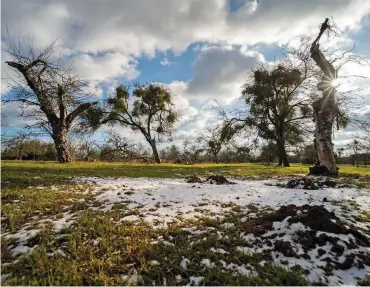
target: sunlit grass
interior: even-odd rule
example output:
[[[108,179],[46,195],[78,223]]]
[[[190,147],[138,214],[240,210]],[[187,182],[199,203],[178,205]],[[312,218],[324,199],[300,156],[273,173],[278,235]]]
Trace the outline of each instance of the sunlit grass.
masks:
[[[17,171],[19,179],[23,179],[26,183],[29,176],[38,176],[42,175],[42,181],[46,180],[61,181],[67,177],[82,176],[117,177],[148,177],[171,178],[180,178],[189,175],[195,174],[204,176],[215,173],[219,173],[234,177],[254,177],[285,176],[299,174],[307,174],[309,165],[297,164],[292,164],[291,167],[282,167],[274,165],[265,165],[254,163],[232,164],[201,164],[187,165],[164,163],[159,165],[155,164],[117,163],[95,162],[76,162],[68,164],[60,164],[56,162],[10,161],[2,161],[2,176],[6,175],[8,172]],[[370,167],[361,167],[357,168],[350,165],[339,165],[341,175],[346,176],[361,176],[370,175]]]

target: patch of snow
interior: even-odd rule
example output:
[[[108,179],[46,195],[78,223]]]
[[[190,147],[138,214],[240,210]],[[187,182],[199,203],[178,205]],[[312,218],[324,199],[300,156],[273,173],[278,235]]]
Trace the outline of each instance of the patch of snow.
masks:
[[[300,206],[305,204],[322,205],[324,197],[328,199],[324,204],[326,209],[333,212],[343,220],[341,207],[330,202],[335,201],[345,201],[351,199],[359,206],[360,210],[354,208],[350,210],[350,215],[355,215],[362,211],[370,208],[370,197],[368,191],[354,188],[327,188],[312,191],[300,189],[291,189],[275,185],[284,183],[284,181],[275,180],[253,181],[246,181],[234,179],[235,185],[218,185],[204,184],[195,189],[192,184],[188,184],[181,179],[131,178],[108,178],[86,177],[73,179],[79,183],[94,183],[93,191],[96,195],[96,200],[104,205],[98,209],[109,210],[116,203],[126,204],[128,197],[124,195],[124,191],[131,190],[135,192],[128,198],[131,202],[127,208],[138,208],[142,217],[128,217],[133,220],[143,220],[161,227],[166,227],[168,223],[176,221],[179,214],[188,219],[202,216],[204,212],[212,213],[214,218],[223,218],[223,214],[231,208],[221,208],[222,203],[233,203],[241,206],[247,212],[249,204],[271,207],[278,210],[282,205],[293,204]],[[250,218],[256,217],[257,213],[250,213],[245,217]],[[231,223],[223,225],[227,228],[232,227]],[[355,222],[356,225],[364,224]]]
[[[205,258],[203,259],[202,259],[200,263],[208,268],[212,268],[216,265],[210,261],[210,259]]]
[[[256,238],[253,233],[249,233],[248,235],[244,235],[244,234],[245,233],[241,234],[241,238],[245,241],[249,243],[251,243],[255,242]]]
[[[225,269],[233,270],[234,271],[241,275],[245,276],[249,276],[249,275],[253,274],[254,270],[252,266],[251,265],[247,265],[247,266],[243,264],[244,265],[238,265],[234,263],[231,263],[226,266],[225,265]],[[249,269],[246,268],[248,267]]]
[[[190,260],[186,258],[185,259],[184,257],[180,263],[180,267],[185,270],[187,269],[187,265],[190,263]]]
[[[128,215],[130,216],[126,216],[120,219],[120,221],[128,221],[132,222],[139,221],[140,219],[140,217],[136,215]]]
[[[194,235],[198,235],[202,234],[207,233],[207,230],[200,230],[196,229],[199,227],[193,226],[195,227],[185,228],[181,228],[181,230],[188,232]]]
[[[209,249],[211,250],[209,251],[222,254],[228,254],[230,253],[225,250],[221,248],[214,249],[216,248],[213,247]]]
[[[234,204],[240,206],[242,214],[246,214],[243,221],[247,221],[259,215],[249,208],[249,205],[277,209],[284,205],[293,204],[299,206],[307,204],[314,205],[323,205],[327,210],[332,211],[343,222],[370,230],[370,223],[358,222],[353,218],[363,211],[370,209],[370,201],[369,190],[359,190],[355,188],[324,188],[318,191],[303,190],[299,188],[293,189],[282,187],[287,181],[283,180],[247,181],[232,179],[237,185],[221,185],[201,184],[196,186],[200,188],[192,188],[193,184],[189,184],[180,179],[126,178],[78,178],[74,180],[80,183],[95,183],[92,193],[96,195],[96,200],[102,204],[104,210],[110,210],[115,203],[121,203],[128,208],[137,208],[141,217],[135,216],[126,217],[122,220],[143,221],[150,223],[156,228],[166,227],[168,223],[178,221],[180,216],[186,219],[199,218],[206,214],[211,214],[212,218],[223,220],[226,213],[231,211],[230,207],[222,207]],[[274,244],[276,240],[289,242],[292,246],[293,251],[300,255],[304,253],[303,247],[294,240],[297,232],[303,232],[311,230],[301,223],[290,224],[288,216],[281,222],[273,222],[273,229],[260,236],[263,242],[268,240],[272,245],[263,244],[259,245],[254,244],[256,239],[252,233],[239,235],[249,246],[237,246],[236,251],[253,254],[268,251],[276,263],[287,262],[286,267],[291,268],[297,264],[311,272],[307,277],[310,282],[314,282],[322,278],[326,278],[326,284],[351,284],[356,281],[355,277],[363,278],[370,271],[368,267],[361,269],[352,269],[348,272],[335,270],[331,276],[326,276],[324,270],[320,268],[325,262],[321,260],[323,256],[336,257],[330,250],[333,245],[329,244],[319,247],[326,251],[325,255],[318,257],[318,247],[311,250],[307,253],[309,259],[290,257],[286,257],[274,250]],[[227,265],[225,261],[220,261],[222,266],[231,268],[239,274],[249,274],[254,270],[248,266],[232,264]],[[181,229],[191,234],[188,236],[206,234],[209,230],[195,227]],[[326,234],[330,236],[339,238],[338,244],[343,246],[350,240],[352,235],[332,235]],[[356,205],[347,205],[346,214],[338,202],[345,204],[347,200],[353,200]],[[179,265],[186,270],[190,259],[184,258]],[[174,244],[161,238],[150,243],[155,244],[159,242],[169,245]],[[215,230],[218,239],[228,238],[221,231]],[[234,228],[234,223],[222,223],[221,228]],[[225,250],[212,247],[210,251],[225,254]],[[344,253],[337,261],[343,262],[348,254]],[[135,191],[129,197],[123,194],[128,190]],[[210,265],[214,264],[204,259],[202,265]],[[370,250],[360,249],[356,250],[369,254]],[[260,261],[261,266],[267,262]],[[131,203],[127,204],[128,197]]]
[[[56,252],[57,253],[61,255],[62,257],[66,257],[65,251],[64,253],[61,249],[57,249]]]
[[[222,228],[229,229],[234,227],[236,225],[233,223],[224,223],[219,226]]]
[[[142,282],[142,277],[141,275],[133,274],[131,275],[122,275],[121,277],[125,282],[128,285],[135,285],[140,282]]]
[[[21,244],[19,245],[18,245],[14,248],[10,250],[12,253],[13,258],[14,256],[27,254],[27,253],[32,251],[35,248],[33,247],[29,247]]]
[[[150,265],[155,266],[160,265],[160,263],[158,261],[154,260],[153,259],[150,263]]]
[[[223,260],[218,261],[220,262],[223,268],[226,268],[227,267],[227,263]]]
[[[160,243],[161,241],[164,245],[169,246],[176,246],[174,244],[170,242],[165,240],[161,240]]]
[[[52,222],[54,226],[53,228],[55,232],[58,232],[65,228],[66,228],[72,225],[74,221],[72,219],[74,215],[75,214],[73,214],[69,212],[65,212],[64,214],[63,212],[63,217],[59,218],[61,219],[53,220]]]
[[[200,284],[204,279],[204,277],[200,276],[193,276],[189,277],[189,279],[190,280],[188,284],[186,285],[189,286],[200,286]]]
[[[175,278],[177,283],[180,283],[182,280],[182,276],[180,275],[176,275]]]
[[[1,281],[0,282],[3,283],[3,281],[7,279],[11,274],[12,273],[7,273],[5,274],[1,274]]]

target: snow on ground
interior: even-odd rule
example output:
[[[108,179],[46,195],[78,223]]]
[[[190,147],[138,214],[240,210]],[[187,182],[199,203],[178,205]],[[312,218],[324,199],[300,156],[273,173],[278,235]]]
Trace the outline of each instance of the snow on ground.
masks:
[[[166,227],[168,223],[178,221],[182,218],[194,218],[206,215],[222,219],[227,212],[231,211],[231,203],[240,206],[243,211],[248,211],[251,204],[262,207],[269,207],[276,210],[285,205],[293,204],[299,206],[307,204],[312,205],[322,205],[329,211],[334,211],[336,216],[345,222],[370,230],[370,222],[350,222],[351,218],[362,211],[370,210],[370,195],[369,190],[359,190],[355,188],[325,188],[317,190],[291,189],[279,186],[287,182],[276,180],[252,181],[232,180],[236,185],[218,185],[203,183],[187,183],[182,179],[124,178],[107,178],[85,177],[73,179],[78,183],[85,184],[92,184],[95,200],[102,205],[89,208],[103,210],[109,210],[116,204],[122,204],[124,209],[128,211],[137,209],[140,216],[130,214],[120,220],[136,222],[142,220],[152,224],[156,227]],[[281,222],[274,222],[273,229],[263,234],[260,241],[269,238],[271,245],[263,244],[255,244],[257,239],[252,233],[240,234],[246,245],[236,247],[237,251],[250,254],[264,252],[269,252],[275,262],[291,268],[297,264],[310,272],[307,276],[309,281],[314,282],[324,277],[328,284],[335,285],[340,284],[353,285],[357,282],[356,277],[363,278],[366,272],[370,273],[370,265],[363,268],[352,267],[346,270],[336,269],[331,276],[324,276],[324,271],[320,266],[324,263],[318,254],[323,251],[330,257],[336,258],[331,251],[332,245],[326,245],[310,250],[307,258],[285,256],[272,248],[277,240],[289,242],[299,256],[303,254],[302,247],[294,240],[297,233],[311,231],[307,227],[300,223],[287,224],[288,218]],[[73,224],[75,213],[64,212],[62,217],[38,220],[32,224],[25,225],[16,233],[7,233],[2,235],[9,239],[16,239],[16,244],[10,249],[14,256],[25,256],[37,246],[27,247],[27,241],[36,235],[41,225],[51,223],[55,232]],[[234,271],[239,274],[250,275],[255,272],[252,266],[221,262],[223,267]],[[228,229],[232,230],[236,228],[233,223],[224,222],[220,226],[222,230],[215,230],[219,238],[228,239],[221,231]],[[181,229],[193,235],[205,234],[214,227],[208,227],[203,230],[199,230],[195,227],[185,227]],[[340,237],[339,245],[350,240],[352,235],[340,235],[327,233],[328,236]],[[139,275],[125,275],[124,279],[132,284],[141,280]],[[202,284],[204,277],[189,277],[190,284],[195,285]],[[206,268],[214,268],[216,262],[212,262],[205,258],[200,264]],[[212,247],[209,251],[220,254],[229,254],[230,250]],[[183,258],[180,264],[181,269],[186,270],[190,262],[188,258]],[[243,218],[242,222],[259,216],[254,210]],[[350,251],[370,254],[370,248],[361,247]],[[349,207],[344,211],[339,203],[344,203],[349,200],[356,204]],[[161,243],[173,246],[174,244],[161,238],[151,244]],[[345,261],[346,251],[337,259],[340,263]],[[150,265],[157,265],[160,263],[154,260]],[[94,245],[99,244],[97,239]],[[261,265],[267,262],[263,260]]]
[[[336,202],[340,201],[351,200],[355,202],[361,210],[368,210],[370,206],[369,190],[359,190],[355,188],[326,188],[318,190],[289,189],[275,185],[287,182],[275,180],[251,181],[233,180],[236,185],[218,185],[193,183],[187,183],[182,179],[123,178],[108,178],[86,177],[74,180],[78,182],[95,184],[94,191],[98,194],[95,199],[104,205],[97,209],[110,210],[115,203],[125,204],[128,209],[140,209],[140,217],[131,215],[122,219],[132,221],[142,220],[152,223],[163,223],[157,226],[162,227],[171,222],[177,222],[180,215],[184,218],[201,217],[204,213],[221,215],[230,208],[221,207],[222,203],[233,203],[244,207],[250,204],[270,207],[276,209],[283,205],[293,204],[299,206],[306,204],[315,205],[324,205],[329,211],[333,211],[340,216],[342,209]],[[229,223],[228,228],[233,227]],[[322,201],[326,198],[327,202]],[[351,211],[356,213],[359,211]]]
[[[22,228],[15,233],[7,232],[2,234],[3,238],[8,239],[14,239],[15,241],[11,251],[13,257],[23,257],[30,253],[36,246],[29,247],[28,242],[31,238],[35,237],[43,227],[47,224],[51,224],[53,227],[53,231],[58,232],[62,229],[70,226],[73,222],[74,213],[65,212],[58,218],[51,219],[53,218],[43,219],[39,220],[33,223],[29,223],[25,224]]]
[[[370,266],[363,265],[363,268],[352,267],[342,267],[334,268],[332,276],[326,276],[325,268],[328,260],[335,263],[344,264],[348,257],[353,257],[353,261],[357,262],[361,259],[356,256],[359,254],[365,254],[365,256],[370,256],[370,247],[359,246],[347,249],[347,244],[351,242],[355,242],[356,238],[351,234],[337,234],[326,232],[316,232],[317,237],[324,233],[331,238],[338,238],[337,244],[343,246],[342,253],[334,251],[333,244],[327,242],[324,246],[317,245],[314,249],[304,251],[302,244],[299,244],[297,239],[299,231],[308,231],[312,230],[301,223],[287,224],[290,217],[286,217],[282,222],[273,222],[273,229],[265,233],[259,238],[254,237],[252,233],[241,237],[247,242],[250,247],[238,246],[236,250],[248,254],[261,253],[266,252],[271,254],[273,261],[277,263],[283,264],[289,268],[299,265],[302,269],[308,271],[307,278],[309,282],[316,282],[323,281],[324,284],[335,285],[356,285],[357,281],[356,277],[363,278],[370,273]],[[278,242],[284,242],[285,246],[283,248],[286,250],[291,248],[295,254],[288,256],[287,252],[276,251],[276,246]],[[345,270],[340,269],[345,268]]]
[[[370,195],[369,190],[361,190],[354,188],[325,188],[317,190],[292,189],[280,187],[288,181],[273,180],[255,181],[232,180],[236,185],[218,185],[203,183],[188,183],[180,179],[118,178],[80,178],[76,181],[83,183],[93,183],[97,201],[102,204],[98,209],[109,210],[115,204],[122,204],[129,209],[138,209],[140,216],[132,215],[122,218],[121,220],[137,221],[142,220],[151,223],[155,226],[165,227],[167,223],[178,220],[180,216],[184,218],[194,218],[209,214],[214,218],[218,215],[221,219],[224,213],[231,210],[231,203],[241,206],[242,211],[248,211],[251,204],[262,207],[267,206],[276,210],[285,205],[293,204],[297,206],[310,205],[322,205],[329,211],[333,211],[338,218],[347,224],[352,224],[370,231],[370,223],[356,222],[351,217],[370,208]],[[357,284],[358,278],[364,278],[370,271],[370,265],[360,266],[359,261],[363,255],[370,256],[370,248],[362,246],[350,249],[345,245],[355,239],[351,234],[338,234],[326,233],[329,237],[338,239],[336,246],[341,245],[346,250],[341,254],[335,253],[331,243],[308,250],[303,250],[303,246],[297,242],[297,234],[313,231],[300,222],[291,224],[287,223],[290,217],[286,217],[282,222],[274,222],[272,230],[268,231],[257,239],[252,233],[240,235],[246,246],[237,246],[236,251],[249,254],[268,252],[275,263],[291,268],[298,265],[307,272],[307,279],[311,282],[318,282],[322,279],[325,284],[336,285],[340,284],[351,285]],[[252,266],[224,262],[223,268],[233,270],[240,275],[253,275],[255,271]],[[285,256],[274,248],[278,242],[289,243],[296,255],[292,256]],[[327,263],[324,256],[336,264],[331,276],[327,275],[324,270]],[[207,230],[199,230],[195,227],[181,229],[194,235],[207,234]],[[352,267],[342,270],[347,267],[335,267],[345,263],[348,256],[354,256],[355,260]],[[199,263],[206,268],[214,268],[215,263],[205,258]],[[189,277],[191,285],[200,285],[204,277]],[[215,253],[228,254],[227,250],[212,247],[210,251]],[[219,226],[223,229],[230,229],[235,228],[234,224],[226,222]],[[179,265],[185,270],[190,262],[188,258],[184,258]],[[246,221],[252,218],[257,218],[258,214],[252,212],[242,219]],[[349,206],[343,210],[343,203]],[[165,244],[173,244],[160,239]],[[316,236],[321,236],[318,231]],[[352,205],[348,205],[349,200]]]

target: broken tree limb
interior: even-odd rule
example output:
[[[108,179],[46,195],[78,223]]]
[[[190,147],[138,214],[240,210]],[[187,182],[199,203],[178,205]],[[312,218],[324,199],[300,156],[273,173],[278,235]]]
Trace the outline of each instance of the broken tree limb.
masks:
[[[332,65],[327,60],[320,50],[318,42],[326,29],[329,29],[328,20],[327,18],[321,26],[319,35],[312,44],[310,51],[311,57],[315,62],[318,67],[322,70],[323,74],[321,81],[318,85],[318,90],[322,92],[323,96],[314,102],[313,105],[315,124],[315,144],[318,158],[318,162],[316,166],[310,169],[310,173],[313,174],[323,173],[331,175],[338,175],[338,169],[336,165],[333,148],[332,133],[334,121],[338,113],[338,108],[335,93],[336,95],[336,90],[332,83],[337,77],[337,72]]]

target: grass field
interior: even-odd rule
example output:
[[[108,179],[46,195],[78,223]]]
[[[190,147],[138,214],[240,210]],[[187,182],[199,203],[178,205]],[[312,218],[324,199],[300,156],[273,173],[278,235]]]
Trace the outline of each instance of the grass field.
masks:
[[[2,164],[3,173],[14,172],[28,175],[27,172],[31,175],[41,173],[56,180],[65,178],[71,176],[90,176],[113,177],[147,177],[170,178],[176,178],[194,174],[204,176],[210,173],[216,174],[223,173],[232,177],[243,177],[247,178],[258,177],[285,176],[299,174],[307,174],[309,165],[297,164],[292,164],[290,168],[273,165],[264,165],[251,163],[241,164],[196,164],[192,165],[170,164],[165,163],[161,164],[141,164],[96,162],[92,163],[88,162],[77,162],[69,164],[61,164],[54,162],[12,161],[3,161]],[[339,165],[341,176],[370,176],[370,167],[361,166],[357,168],[351,165]]]
[[[221,174],[228,178],[251,179],[262,179],[307,174],[308,166],[294,164],[289,168],[251,164],[208,164],[186,165],[165,164],[157,165],[110,163],[82,163],[60,164],[52,162],[24,162],[2,161],[1,219],[2,239],[1,244],[2,280],[4,285],[150,285],[183,285],[191,283],[197,285],[306,285],[310,283],[299,268],[287,269],[271,261],[261,266],[261,255],[240,253],[236,247],[241,245],[240,230],[244,223],[244,218],[251,213],[264,214],[271,209],[251,205],[243,209],[235,203],[223,203],[226,211],[221,220],[210,214],[194,219],[183,219],[164,228],[155,228],[143,220],[138,223],[122,220],[131,216],[141,216],[139,208],[130,208],[129,195],[136,193],[135,189],[126,191],[127,201],[117,203],[107,210],[96,198],[104,189],[96,193],[92,184],[72,181],[76,177],[92,177],[115,178],[121,177],[140,178],[182,178],[194,174],[203,177],[213,174]],[[343,165],[339,168],[344,181],[359,187],[368,187],[370,183],[370,168]],[[368,213],[361,213],[364,222],[369,221]],[[236,228],[228,228],[224,226],[225,222],[233,224]],[[210,252],[217,249],[228,252]],[[197,231],[189,233],[189,229]]]

